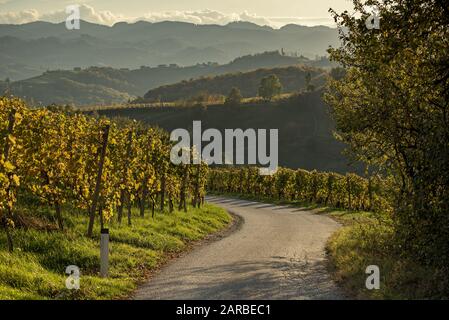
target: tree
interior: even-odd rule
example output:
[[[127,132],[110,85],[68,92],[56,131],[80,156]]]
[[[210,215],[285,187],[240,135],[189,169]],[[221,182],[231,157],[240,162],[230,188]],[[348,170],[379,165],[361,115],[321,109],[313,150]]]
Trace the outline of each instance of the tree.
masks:
[[[346,74],[339,80],[331,80],[326,98],[332,108],[339,138],[350,145],[353,156],[392,175],[396,183],[394,218],[395,231],[401,250],[424,263],[431,263],[446,268],[449,263],[449,248],[449,122],[449,9],[445,0],[423,1],[419,0],[395,1],[378,0],[369,2],[370,7],[377,7],[380,18],[380,29],[367,28],[365,22],[371,14],[371,9],[361,1],[354,0],[357,15],[351,15],[347,12],[340,14],[333,12],[334,17],[340,28],[341,47],[329,50],[332,58],[346,68]]]
[[[312,77],[310,72],[307,72],[306,76],[305,77],[306,91],[310,92],[315,90],[315,86],[312,83]]]
[[[332,68],[330,72],[330,77],[331,77],[336,80],[341,80],[345,75],[345,69],[340,67],[335,67],[337,68]]]
[[[211,95],[206,91],[202,91],[197,94],[193,96],[188,99],[188,102],[190,105],[203,106],[207,105],[211,100]]]
[[[236,106],[240,105],[242,100],[242,96],[240,91],[238,88],[234,87],[233,87],[230,92],[228,96],[225,101],[225,104],[228,105],[232,106]]]
[[[263,98],[268,101],[271,100],[282,92],[282,85],[279,79],[276,75],[272,74],[272,75],[266,77],[262,79],[259,88],[259,96]]]

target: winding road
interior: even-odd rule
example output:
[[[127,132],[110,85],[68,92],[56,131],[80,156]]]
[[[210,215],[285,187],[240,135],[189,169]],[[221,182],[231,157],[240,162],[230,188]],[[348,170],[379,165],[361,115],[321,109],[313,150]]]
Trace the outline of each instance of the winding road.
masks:
[[[208,197],[206,201],[221,206],[242,219],[241,226],[231,234],[219,240],[197,248],[184,256],[174,260],[136,291],[134,299],[180,299],[184,300],[205,299],[231,300],[236,299],[345,299],[344,294],[330,278],[325,266],[325,242],[334,231],[339,228],[339,224],[327,216],[317,214],[302,208],[275,205],[220,197]]]

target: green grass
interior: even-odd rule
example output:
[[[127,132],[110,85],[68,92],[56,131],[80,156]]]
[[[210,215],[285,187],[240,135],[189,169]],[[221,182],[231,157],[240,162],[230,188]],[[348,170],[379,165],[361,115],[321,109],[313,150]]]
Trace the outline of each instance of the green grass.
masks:
[[[333,272],[335,278],[353,297],[363,299],[449,299],[447,289],[449,285],[447,274],[431,266],[425,265],[409,258],[402,251],[396,240],[392,221],[384,217],[380,218],[374,215],[365,214],[363,218],[347,220],[345,226],[332,235],[327,244],[330,268]],[[365,281],[368,276],[365,272],[368,265],[378,265],[380,272],[380,290],[370,290],[366,289]]]
[[[340,222],[343,226],[331,236],[326,245],[329,261],[329,268],[335,279],[353,298],[362,299],[393,299],[397,300],[416,299],[448,299],[447,289],[449,285],[447,275],[442,271],[415,261],[406,256],[397,241],[395,235],[395,230],[393,221],[389,215],[380,213],[339,210],[329,208],[324,211],[330,216]],[[369,265],[378,265],[380,272],[380,290],[367,290],[366,285],[366,280],[369,275],[364,272]]]
[[[0,231],[0,299],[115,299],[126,298],[149,273],[175,253],[182,251],[189,242],[201,239],[212,233],[224,228],[232,219],[225,210],[207,203],[202,209],[189,208],[189,212],[157,213],[154,220],[147,215],[144,219],[138,216],[137,209],[133,211],[132,226],[128,226],[125,221],[121,226],[115,221],[110,223],[110,273],[107,279],[99,278],[99,237],[90,239],[85,236],[87,225],[87,218],[85,214],[73,210],[70,214],[64,212],[66,228],[64,232],[17,228],[13,232],[15,248],[14,253],[9,253],[6,248],[6,235]],[[80,290],[69,290],[65,288],[65,268],[70,265],[76,265],[81,269]],[[53,213],[48,210],[37,209],[33,214],[40,219],[51,222]],[[99,235],[99,224],[97,220],[94,234]]]

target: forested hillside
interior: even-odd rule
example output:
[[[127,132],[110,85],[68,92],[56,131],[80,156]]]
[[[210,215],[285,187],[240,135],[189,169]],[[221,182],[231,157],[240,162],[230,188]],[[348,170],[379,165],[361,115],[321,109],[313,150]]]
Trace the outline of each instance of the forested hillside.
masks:
[[[279,78],[282,85],[282,92],[287,93],[296,92],[306,88],[306,79],[308,75],[311,77],[311,84],[317,87],[324,85],[326,78],[326,73],[323,69],[301,66],[290,66],[290,67],[266,69],[260,69],[246,73],[241,72],[222,75],[214,77],[203,77],[170,85],[163,86],[149,91],[145,94],[144,98],[137,101],[142,102],[154,102],[159,101],[170,102],[194,97],[203,93],[227,96],[234,86],[239,89],[243,97],[247,98],[257,96],[259,87],[262,79],[271,75],[275,75]]]
[[[48,71],[39,76],[21,81],[11,82],[0,81],[0,94],[8,88],[9,93],[22,98],[34,105],[63,104],[72,104],[77,106],[90,105],[100,105],[116,103],[123,103],[138,96],[143,96],[149,89],[153,89],[163,85],[172,84],[184,80],[193,79],[204,76],[210,77],[216,75],[229,73],[250,71],[260,68],[273,68],[300,64],[330,67],[331,65],[325,57],[317,60],[310,60],[304,57],[296,57],[283,55],[277,51],[272,51],[259,54],[240,57],[226,64],[209,63],[183,67],[174,64],[155,67],[147,67],[143,66],[138,69],[133,70],[125,68],[117,69],[106,67],[90,67],[85,69],[77,68],[70,70],[60,70]]]

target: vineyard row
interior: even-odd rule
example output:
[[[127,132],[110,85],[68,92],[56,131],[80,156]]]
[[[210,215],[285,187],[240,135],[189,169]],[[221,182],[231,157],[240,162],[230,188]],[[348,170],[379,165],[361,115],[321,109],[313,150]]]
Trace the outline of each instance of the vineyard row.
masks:
[[[158,129],[145,127],[133,121],[111,121],[107,119],[90,117],[79,113],[67,112],[59,108],[29,109],[20,99],[0,97],[0,217],[1,223],[8,236],[8,246],[12,252],[13,246],[10,229],[14,227],[14,215],[18,205],[17,201],[19,194],[37,196],[43,204],[54,208],[58,228],[64,230],[63,205],[68,203],[85,211],[90,216],[86,234],[92,237],[94,222],[98,217],[102,227],[115,215],[120,223],[124,212],[128,210],[128,223],[131,224],[131,206],[137,203],[143,216],[146,205],[152,208],[153,216],[156,205],[163,211],[166,204],[172,212],[177,204],[178,209],[187,211],[187,204],[190,200],[194,206],[200,206],[204,200],[206,178],[208,169],[206,165],[173,165],[170,161],[170,152],[172,145],[166,132]]]
[[[267,198],[288,201],[296,201],[314,203],[332,207],[352,210],[381,211],[390,211],[390,201],[388,193],[387,181],[378,176],[366,178],[351,173],[344,175],[333,173],[279,168],[276,174],[267,176],[260,175],[258,169],[253,167],[241,167],[243,168],[210,169],[208,177],[208,191],[225,194],[236,194],[258,198]]]

